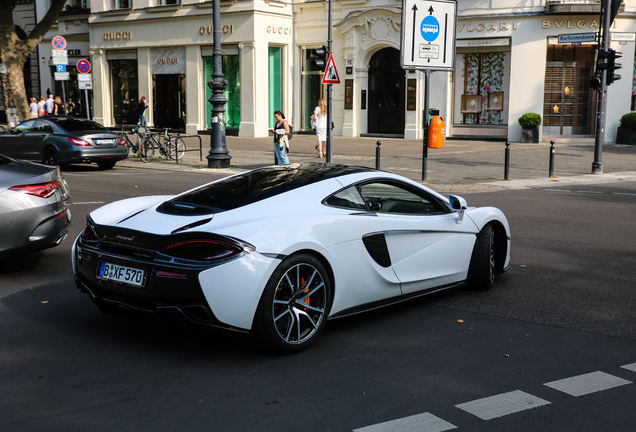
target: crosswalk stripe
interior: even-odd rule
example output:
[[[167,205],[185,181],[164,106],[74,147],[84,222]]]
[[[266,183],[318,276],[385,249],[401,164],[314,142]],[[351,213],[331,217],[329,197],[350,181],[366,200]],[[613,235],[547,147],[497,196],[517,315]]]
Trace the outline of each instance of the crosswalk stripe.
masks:
[[[354,430],[354,432],[442,432],[458,428],[456,426],[441,419],[429,413],[424,413],[373,425]]]
[[[493,396],[457,405],[456,407],[476,416],[484,420],[488,420],[550,404],[549,402],[537,397],[519,390],[515,391]]]
[[[631,382],[600,371],[598,371],[573,377],[546,383],[544,385],[565,393],[575,397],[581,396],[613,388],[631,383]]]

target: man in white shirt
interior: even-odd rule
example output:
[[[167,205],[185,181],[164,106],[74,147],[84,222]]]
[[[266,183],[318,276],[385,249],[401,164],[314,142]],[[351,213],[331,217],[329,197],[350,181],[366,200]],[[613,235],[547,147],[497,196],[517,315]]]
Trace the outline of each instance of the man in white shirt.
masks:
[[[51,93],[46,101],[46,105],[47,115],[52,115],[53,111],[53,107],[54,101],[53,96]]]

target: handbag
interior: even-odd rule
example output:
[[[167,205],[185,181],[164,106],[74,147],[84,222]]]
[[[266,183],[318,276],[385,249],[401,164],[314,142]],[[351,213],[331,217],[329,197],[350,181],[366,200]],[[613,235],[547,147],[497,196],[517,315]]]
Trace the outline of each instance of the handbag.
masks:
[[[316,124],[316,119],[312,118],[310,120],[310,124],[312,129],[315,130],[317,125]]]

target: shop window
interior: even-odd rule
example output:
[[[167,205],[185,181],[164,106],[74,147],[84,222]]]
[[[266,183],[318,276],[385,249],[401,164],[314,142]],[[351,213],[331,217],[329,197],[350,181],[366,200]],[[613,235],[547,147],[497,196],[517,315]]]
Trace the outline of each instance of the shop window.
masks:
[[[311,130],[311,125],[310,118],[318,104],[318,100],[322,97],[323,87],[321,83],[323,71],[313,62],[319,58],[313,53],[313,49],[306,49],[304,52],[304,61],[302,73],[302,98],[303,108],[302,129],[307,130]]]
[[[130,9],[131,7],[132,0],[112,0],[112,9],[116,10],[121,9]]]
[[[283,89],[282,84],[282,47],[269,47],[268,73],[269,99],[269,128],[272,129],[275,124],[274,112],[277,110],[284,112],[282,105],[283,97],[282,93]]]
[[[181,4],[181,1],[179,0],[157,0],[157,5],[160,6],[176,5]]]
[[[148,95],[139,95],[138,90],[138,69],[137,60],[109,60],[111,81],[113,112],[113,119],[116,124],[136,125],[138,122],[137,107],[140,96],[146,96],[148,99]]]
[[[463,93],[461,97],[461,114],[460,124],[479,125],[498,125],[507,124],[503,112],[504,86],[506,58],[506,52],[493,52],[491,53],[468,53],[463,55]]]

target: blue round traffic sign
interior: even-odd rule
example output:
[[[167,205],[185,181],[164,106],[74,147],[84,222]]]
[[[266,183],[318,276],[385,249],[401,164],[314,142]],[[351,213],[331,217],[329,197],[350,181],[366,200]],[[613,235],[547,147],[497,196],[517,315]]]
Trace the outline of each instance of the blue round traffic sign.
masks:
[[[58,50],[62,50],[66,48],[67,43],[64,37],[60,36],[55,36],[52,40],[52,44],[53,48]]]
[[[420,31],[422,36],[427,42],[431,42],[438,38],[440,27],[438,20],[432,15],[428,15],[422,20]]]
[[[76,67],[78,72],[84,74],[89,73],[91,69],[91,66],[89,61],[84,59],[81,59],[77,62]]]

